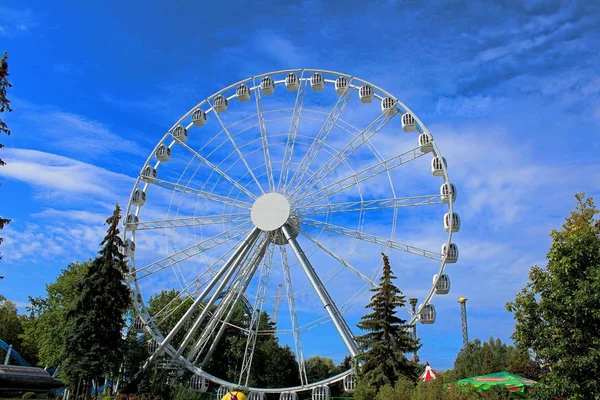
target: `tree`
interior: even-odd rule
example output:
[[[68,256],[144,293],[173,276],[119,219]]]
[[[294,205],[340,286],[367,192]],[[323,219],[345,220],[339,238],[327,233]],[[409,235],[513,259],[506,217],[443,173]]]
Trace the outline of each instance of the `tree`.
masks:
[[[4,112],[11,112],[10,102],[7,98],[7,88],[12,87],[7,78],[9,76],[8,67],[8,55],[5,51],[0,61],[0,114]],[[6,124],[1,118],[0,120],[0,132],[9,135],[11,133]],[[10,220],[0,216],[0,230],[2,230],[6,225],[10,223]],[[7,165],[0,157],[0,166]],[[4,147],[2,143],[0,143],[0,150]],[[0,245],[4,239],[0,236]],[[0,260],[2,257],[0,253]]]
[[[5,298],[4,296],[0,295],[0,339],[6,342],[7,344],[12,345],[18,350],[20,342],[19,336],[22,332],[21,320],[20,320],[15,303]]]
[[[475,339],[467,344],[458,354],[454,362],[453,377],[456,379],[460,379],[497,372],[505,371],[508,367],[512,359],[515,351],[513,347],[504,343],[499,338],[495,339],[491,336],[488,342],[482,343],[479,339]]]
[[[318,356],[312,356],[306,360],[306,369],[307,377],[309,382],[314,382],[322,380],[330,377],[334,375],[338,371],[332,359],[324,357]]]
[[[592,198],[586,198],[584,193],[575,194],[577,206],[566,219],[561,229],[551,231],[552,244],[548,253],[546,267],[533,266],[530,271],[528,283],[507,307],[508,311],[513,312],[516,322],[513,337],[519,347],[533,350],[537,360],[547,365],[548,371],[542,378],[536,388],[536,397],[552,399],[558,397],[576,399],[600,398],[600,392],[600,289],[600,222],[595,218],[599,211],[595,206]]]
[[[82,282],[91,263],[90,261],[81,263],[70,263],[67,268],[62,270],[55,282],[46,285],[46,297],[29,297],[30,305],[27,309],[30,315],[23,321],[23,331],[22,338],[24,346],[36,352],[41,364],[55,367],[61,364],[65,356],[65,338],[68,332],[67,319],[67,312],[73,308],[79,297],[78,285]]]
[[[97,257],[86,271],[85,278],[78,285],[80,295],[74,307],[67,313],[67,324],[70,330],[66,338],[66,350],[64,368],[71,383],[82,380],[87,388],[92,381],[105,374],[116,375],[123,355],[124,343],[122,332],[125,325],[125,315],[130,305],[130,291],[124,281],[127,265],[122,251],[123,243],[119,235],[120,208],[117,204],[113,215],[106,220],[109,226],[107,234],[101,243],[103,247]],[[86,396],[90,393],[86,389]]]
[[[405,306],[405,298],[400,290],[391,281],[396,278],[393,274],[387,256],[383,253],[383,273],[378,287],[370,290],[375,293],[367,307],[373,310],[370,314],[363,316],[358,326],[362,329],[370,332],[356,338],[363,353],[358,358],[363,362],[360,380],[368,386],[377,390],[387,384],[393,386],[400,377],[405,377],[412,381],[417,381],[416,366],[404,355],[419,349],[418,339],[412,339],[410,328],[403,319],[396,316],[397,308]]]

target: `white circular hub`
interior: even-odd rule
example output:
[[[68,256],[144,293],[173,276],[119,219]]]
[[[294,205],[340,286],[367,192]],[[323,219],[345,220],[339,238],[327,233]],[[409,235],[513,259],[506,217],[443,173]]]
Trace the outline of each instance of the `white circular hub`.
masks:
[[[290,205],[287,199],[282,195],[278,193],[267,193],[257,199],[253,205],[251,211],[251,218],[254,225],[263,231],[269,232],[280,228],[286,223],[290,215]]]

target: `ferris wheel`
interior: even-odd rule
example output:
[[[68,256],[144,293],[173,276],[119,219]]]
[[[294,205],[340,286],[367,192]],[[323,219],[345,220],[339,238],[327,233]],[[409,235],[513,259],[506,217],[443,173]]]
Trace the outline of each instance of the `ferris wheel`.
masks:
[[[299,391],[312,390],[317,399],[328,398],[328,385],[342,380],[347,391],[354,387],[353,368],[315,383],[307,379],[305,358],[329,347],[353,357],[360,352],[354,338],[357,332],[347,320],[357,321],[356,304],[364,305],[381,271],[381,252],[391,255],[404,295],[421,298],[420,306],[405,307],[407,323],[432,324],[437,316],[432,301],[435,294],[448,294],[451,284],[445,266],[458,261],[458,249],[451,236],[460,229],[460,217],[452,210],[457,188],[449,181],[446,161],[429,131],[410,109],[388,92],[364,80],[342,73],[320,70],[299,69],[266,73],[232,84],[206,98],[182,116],[162,138],[144,164],[132,190],[124,223],[124,245],[129,264],[128,280],[139,317],[136,322],[154,339],[149,362],[163,355],[194,373],[193,388],[205,391],[210,380],[225,392],[233,389],[249,391],[252,399],[262,399],[265,393],[281,393],[282,400],[293,400]],[[260,316],[272,309],[280,310],[275,335],[294,350],[299,372],[298,386],[271,388],[249,386],[256,340],[261,333]],[[225,329],[240,329],[246,340],[244,356],[235,380],[209,374],[205,367]],[[168,331],[160,331],[161,320],[174,313],[169,303],[158,311],[148,306],[149,297],[173,288],[191,305]],[[242,305],[246,311],[245,324],[232,323],[233,311]],[[282,284],[285,289],[279,308]]]

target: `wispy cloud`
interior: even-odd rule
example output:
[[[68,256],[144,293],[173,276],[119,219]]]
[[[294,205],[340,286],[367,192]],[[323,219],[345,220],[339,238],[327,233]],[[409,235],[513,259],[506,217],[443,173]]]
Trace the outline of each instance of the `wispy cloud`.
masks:
[[[37,27],[40,23],[39,18],[29,9],[14,9],[0,6],[0,37],[12,38],[29,32],[33,28]]]

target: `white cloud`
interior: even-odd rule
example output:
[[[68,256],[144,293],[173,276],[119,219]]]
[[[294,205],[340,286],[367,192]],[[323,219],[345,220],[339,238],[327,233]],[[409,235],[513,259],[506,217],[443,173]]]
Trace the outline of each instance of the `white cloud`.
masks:
[[[122,186],[130,186],[134,183],[130,177],[66,157],[35,150],[23,149],[5,149],[5,158],[8,164],[0,170],[0,175],[10,179],[14,179],[26,183],[36,190],[44,192],[48,195],[66,196],[77,195],[85,195],[90,202],[98,198],[119,200],[116,191],[122,190]]]

